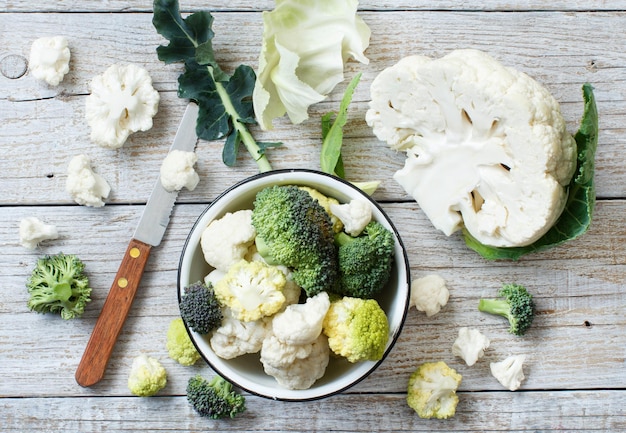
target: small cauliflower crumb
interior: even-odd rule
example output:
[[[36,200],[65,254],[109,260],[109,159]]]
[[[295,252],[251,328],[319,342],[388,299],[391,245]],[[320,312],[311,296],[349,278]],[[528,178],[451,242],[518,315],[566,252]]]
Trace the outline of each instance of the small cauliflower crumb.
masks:
[[[70,52],[67,39],[63,36],[55,36],[53,37],[43,37],[35,40],[31,46],[29,61],[29,67],[31,72],[36,79],[41,80],[52,86],[57,86],[63,79],[65,75],[69,72]]]
[[[449,291],[443,278],[436,274],[432,274],[412,281],[411,287],[411,295],[410,306],[415,306],[417,310],[425,312],[428,318],[438,313],[442,307],[446,305],[449,299]]]
[[[523,364],[526,358],[526,355],[512,355],[502,361],[490,363],[490,369],[492,374],[503,386],[511,391],[514,391],[520,388],[522,382],[525,378],[523,371]]]
[[[20,220],[19,230],[20,244],[24,247],[32,250],[36,249],[39,244],[40,243],[46,240],[53,240],[58,238],[58,233],[57,228],[53,225],[46,224],[36,217],[28,217]]]
[[[168,191],[180,191],[183,187],[191,191],[195,189],[199,182],[199,176],[194,168],[198,158],[195,152],[178,150],[177,149],[170,152],[163,161],[160,170],[160,180],[163,187]]]
[[[77,155],[69,162],[66,184],[66,190],[71,196],[76,203],[91,207],[101,207],[105,205],[104,201],[109,195],[111,188],[105,179],[99,175],[93,172],[90,158],[85,155]]]
[[[472,329],[465,327],[459,329],[457,340],[453,343],[452,350],[453,354],[463,359],[469,367],[473,365],[484,355],[484,350],[488,348],[491,341],[477,329]]]

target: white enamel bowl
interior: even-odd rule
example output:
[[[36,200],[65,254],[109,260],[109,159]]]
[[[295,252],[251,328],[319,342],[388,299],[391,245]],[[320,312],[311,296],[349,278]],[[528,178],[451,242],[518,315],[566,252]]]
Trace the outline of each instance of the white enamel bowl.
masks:
[[[204,278],[212,269],[204,260],[200,244],[201,233],[212,220],[219,218],[228,212],[251,208],[257,192],[268,186],[293,184],[309,186],[344,203],[356,198],[366,199],[372,203],[373,218],[395,233],[395,259],[392,277],[383,291],[376,299],[387,314],[390,327],[389,340],[382,360],[361,362],[352,364],[342,359],[332,356],[324,376],[306,390],[290,390],[282,388],[272,377],[265,374],[257,353],[230,360],[221,359],[212,351],[207,338],[188,329],[193,342],[204,359],[215,371],[238,387],[253,394],[277,400],[302,401],[323,398],[343,391],[359,382],[376,369],[392,349],[401,331],[408,310],[410,294],[410,271],[406,252],[396,229],[390,219],[375,201],[346,181],[320,172],[308,170],[277,170],[250,177],[228,189],[203,211],[190,232],[181,255],[178,276],[178,296],[180,300],[184,287]]]

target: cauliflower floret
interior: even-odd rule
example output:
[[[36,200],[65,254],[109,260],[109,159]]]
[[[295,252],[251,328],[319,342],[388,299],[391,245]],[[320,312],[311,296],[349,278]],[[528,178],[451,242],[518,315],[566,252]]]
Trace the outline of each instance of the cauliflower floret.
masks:
[[[458,336],[452,347],[452,353],[465,361],[468,366],[474,365],[484,354],[484,350],[488,348],[491,341],[477,329],[472,329],[465,327],[459,328]]]
[[[312,343],[300,345],[291,345],[281,341],[273,335],[268,336],[263,342],[261,353],[261,362],[266,373],[276,379],[280,386],[289,389],[308,389],[320,378],[324,375],[330,356],[328,341],[325,335],[320,334]]]
[[[234,317],[244,321],[254,321],[266,316],[271,316],[281,309],[285,301],[285,297],[282,291],[286,282],[285,274],[277,268],[258,261],[252,262],[241,260],[230,268],[225,276],[217,282],[214,288],[215,294],[221,305],[230,308]]]
[[[128,388],[133,394],[142,397],[146,397],[154,395],[163,388],[165,387],[167,380],[167,375],[165,370],[157,359],[142,354],[133,359],[128,380]]]
[[[405,167],[395,174],[394,178],[416,201],[435,227],[449,235],[464,228],[481,244],[499,247],[526,246],[537,240],[551,228],[563,210],[567,196],[567,187],[576,168],[576,142],[568,132],[558,103],[547,89],[522,72],[504,66],[484,52],[469,49],[454,51],[442,58],[434,60],[421,56],[409,56],[379,74],[372,83],[370,107],[365,118],[379,139],[386,141],[391,148],[408,152]]]
[[[455,415],[456,407],[459,400],[456,392],[462,380],[462,376],[444,362],[440,361],[438,362],[427,362],[418,367],[411,375],[409,379],[407,393],[407,404],[422,418],[429,418],[446,419]]]
[[[499,362],[490,363],[490,369],[492,374],[503,386],[511,391],[515,391],[520,387],[522,382],[525,378],[523,371],[523,364],[526,358],[526,355],[513,355]]]
[[[69,65],[71,56],[67,39],[63,36],[55,36],[53,37],[43,37],[35,40],[31,46],[29,61],[29,67],[34,77],[47,83],[52,86],[57,86],[69,71]]]
[[[294,304],[290,305],[282,312],[275,315],[272,321],[272,325],[273,333],[280,341],[290,345],[299,345],[312,343],[321,335],[323,322],[330,305],[330,300],[327,292],[321,292],[313,297],[308,298],[304,304]]]
[[[179,317],[171,321],[167,332],[166,341],[166,346],[169,355],[172,359],[185,366],[189,366],[195,364],[200,357],[199,353],[193,344],[186,329],[182,318]]]
[[[175,149],[170,152],[163,161],[160,170],[160,181],[165,190],[170,191],[179,191],[184,187],[191,191],[195,189],[199,182],[199,176],[194,168],[198,158],[195,152]]]
[[[40,243],[46,240],[53,240],[59,237],[57,229],[55,225],[46,224],[36,217],[28,217],[20,220],[19,230],[20,244],[24,247],[32,250],[36,249],[39,244]]]
[[[343,223],[344,231],[354,237],[359,236],[372,218],[372,211],[370,203],[368,201],[360,199],[352,199],[349,203],[341,204],[330,204],[330,212]]]
[[[411,287],[411,291],[410,306],[415,306],[417,310],[425,312],[428,318],[438,313],[442,307],[446,305],[449,299],[449,291],[445,284],[445,280],[435,273],[424,277],[413,280]]]
[[[323,322],[323,333],[328,336],[330,349],[336,354],[345,357],[348,361],[353,363],[366,360],[375,361],[382,359],[389,336],[389,326],[386,314],[375,299],[367,299],[348,297],[344,297],[332,302]]]
[[[235,318],[228,311],[224,311],[224,318],[220,327],[214,331],[210,339],[210,346],[217,356],[224,359],[232,359],[245,354],[259,352],[266,337],[270,332],[271,326],[267,318],[254,321],[241,321]]]
[[[66,190],[77,204],[93,207],[101,207],[105,205],[104,201],[109,195],[111,188],[105,179],[92,170],[90,158],[85,155],[77,155],[69,162],[66,184]]]
[[[91,93],[86,99],[86,118],[91,130],[91,139],[100,146],[113,149],[122,147],[130,134],[139,131],[147,131],[153,127],[153,117],[157,114],[160,98],[159,94],[152,86],[152,80],[147,70],[143,68],[132,64],[125,65],[113,64],[104,73],[93,78],[90,84]]]
[[[250,247],[253,245],[256,235],[256,231],[252,223],[252,210],[240,210],[233,213],[227,213],[220,218],[210,222],[201,235],[201,248],[206,262],[216,269],[226,272],[236,263],[246,256]]]

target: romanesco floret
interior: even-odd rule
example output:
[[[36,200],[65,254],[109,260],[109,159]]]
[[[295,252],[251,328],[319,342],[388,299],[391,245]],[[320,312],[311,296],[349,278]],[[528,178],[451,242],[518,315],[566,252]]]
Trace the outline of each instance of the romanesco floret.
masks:
[[[411,375],[408,382],[407,395],[407,404],[422,418],[429,418],[446,419],[455,415],[456,407],[459,401],[456,391],[462,380],[462,376],[444,362],[440,361],[438,362],[426,362],[419,366]]]
[[[509,322],[509,333],[519,336],[524,335],[531,325],[534,317],[534,303],[531,295],[523,286],[515,284],[505,284],[498,293],[501,299],[480,299],[478,307],[479,311],[502,316],[506,318]]]
[[[332,302],[323,322],[323,333],[328,336],[330,349],[336,354],[345,357],[351,363],[367,360],[374,361],[382,359],[389,337],[389,324],[386,314],[375,299],[364,299],[345,296]]]
[[[182,318],[176,318],[171,321],[167,334],[166,343],[166,347],[170,357],[182,365],[187,366],[193,365],[200,357],[200,355],[195,347],[188,334],[183,321]]]
[[[223,318],[221,307],[215,293],[213,286],[199,281],[184,288],[182,296],[180,300],[179,307],[182,318],[189,327],[194,331],[201,334],[206,334],[220,326]]]
[[[216,283],[215,290],[216,297],[222,305],[229,308],[235,318],[245,321],[254,321],[266,316],[271,316],[280,310],[285,302],[285,297],[282,291],[286,283],[286,278],[283,272],[276,267],[257,261],[249,262],[241,260],[230,268],[226,275]]]
[[[141,354],[134,359],[130,371],[128,381],[128,388],[133,394],[142,397],[152,396],[165,387],[167,380],[167,375],[165,370],[157,359]]]
[[[86,304],[90,302],[91,288],[87,277],[84,273],[84,264],[77,256],[60,253],[55,255],[48,255],[38,260],[27,282],[27,286],[30,297],[27,305],[30,310],[40,313],[59,313],[63,319],[71,319],[80,317],[84,312]]]
[[[347,296],[363,298],[371,298],[381,291],[391,276],[394,254],[394,234],[377,221],[372,221],[365,227],[363,236],[353,237],[343,232],[337,234],[335,238],[338,245],[339,281],[339,293]]]
[[[193,409],[202,416],[217,419],[229,417],[233,418],[237,415],[245,410],[245,397],[232,388],[232,384],[227,381],[219,375],[215,376],[209,381],[198,375],[189,379],[186,390],[187,394],[187,398]]]
[[[294,281],[310,296],[332,289],[337,285],[338,272],[337,253],[334,243],[334,231],[330,216],[318,202],[306,191],[292,185],[275,186],[265,188],[257,193],[252,214],[252,222],[257,232],[256,244],[259,253],[269,264],[279,264],[292,268]]]

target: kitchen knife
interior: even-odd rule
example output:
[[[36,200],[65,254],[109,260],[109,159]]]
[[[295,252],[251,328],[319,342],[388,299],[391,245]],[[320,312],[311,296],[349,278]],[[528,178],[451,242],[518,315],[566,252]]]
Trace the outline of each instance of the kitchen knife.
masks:
[[[159,245],[166,230],[177,195],[177,191],[169,192],[163,188],[159,176],[135,232],[129,243],[115,278],[75,374],[75,378],[78,384],[84,387],[89,387],[99,382],[103,377],[114,346],[128,314],[146,265],[151,249]],[[186,109],[170,150],[194,151],[198,139],[195,131],[198,108],[195,103],[190,103]]]

